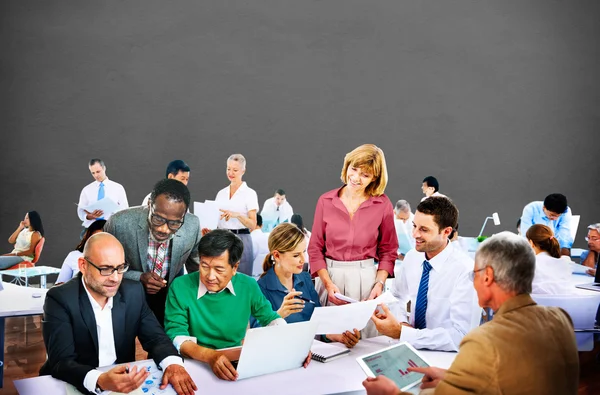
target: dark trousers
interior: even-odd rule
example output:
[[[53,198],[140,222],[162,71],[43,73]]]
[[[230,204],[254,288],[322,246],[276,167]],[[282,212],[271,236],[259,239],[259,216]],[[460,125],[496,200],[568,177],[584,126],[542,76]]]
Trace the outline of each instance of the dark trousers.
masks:
[[[164,328],[164,324],[165,310],[166,300],[168,293],[168,286],[155,294],[146,294],[146,300],[150,308],[153,312],[161,326]]]

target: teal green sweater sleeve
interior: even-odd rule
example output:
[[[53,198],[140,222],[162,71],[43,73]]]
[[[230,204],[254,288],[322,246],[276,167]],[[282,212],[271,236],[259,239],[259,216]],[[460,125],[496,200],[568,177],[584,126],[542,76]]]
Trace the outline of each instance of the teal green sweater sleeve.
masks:
[[[252,294],[252,304],[251,308],[252,316],[259,322],[261,326],[265,327],[278,318],[281,318],[273,308],[269,300],[265,296],[262,292],[258,284],[255,281],[250,287]]]
[[[175,279],[169,289],[165,309],[165,332],[172,341],[177,336],[190,336],[189,332],[188,311],[188,304],[186,300],[180,300],[180,293],[176,292],[175,289],[180,289],[190,285],[185,283],[187,279],[183,276]]]

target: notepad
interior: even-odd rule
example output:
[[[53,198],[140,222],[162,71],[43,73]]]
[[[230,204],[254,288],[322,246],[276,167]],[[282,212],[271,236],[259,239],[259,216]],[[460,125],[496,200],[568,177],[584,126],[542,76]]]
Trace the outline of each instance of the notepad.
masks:
[[[320,362],[325,363],[334,360],[350,353],[350,349],[339,345],[325,343],[314,339],[311,347],[312,359]]]

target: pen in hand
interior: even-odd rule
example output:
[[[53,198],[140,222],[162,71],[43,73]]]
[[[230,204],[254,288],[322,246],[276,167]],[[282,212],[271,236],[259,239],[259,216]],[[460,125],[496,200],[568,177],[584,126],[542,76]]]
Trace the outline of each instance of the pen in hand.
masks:
[[[313,304],[314,306],[315,302],[307,298],[300,296],[295,296],[295,298],[297,298],[309,303]]]

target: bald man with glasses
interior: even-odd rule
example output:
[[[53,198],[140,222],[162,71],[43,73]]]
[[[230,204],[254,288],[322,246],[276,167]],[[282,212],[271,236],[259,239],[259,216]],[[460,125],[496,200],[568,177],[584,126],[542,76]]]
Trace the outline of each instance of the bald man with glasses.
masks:
[[[149,374],[145,369],[129,368],[125,365],[117,366],[105,372],[95,368],[135,361],[136,336],[155,363],[163,370],[162,389],[170,383],[179,395],[192,395],[197,387],[183,366],[183,361],[148,307],[142,287],[137,282],[123,279],[129,268],[121,245],[115,237],[106,233],[99,233],[89,239],[78,262],[80,273],[74,278],[60,286],[52,288],[47,294],[44,306],[43,333],[48,358],[40,370],[40,375],[49,375],[69,383],[84,393],[99,393],[106,391],[128,393],[140,387]]]
[[[124,274],[125,278],[140,281],[146,290],[147,302],[161,324],[164,325],[164,312],[168,288],[174,279],[184,273],[184,265],[189,273],[199,271],[198,244],[201,238],[199,218],[187,212],[190,202],[190,194],[186,185],[174,179],[163,179],[155,185],[147,206],[135,207],[121,211],[112,216],[103,229],[113,235],[121,242],[125,251],[126,260],[130,265],[129,270]]]

